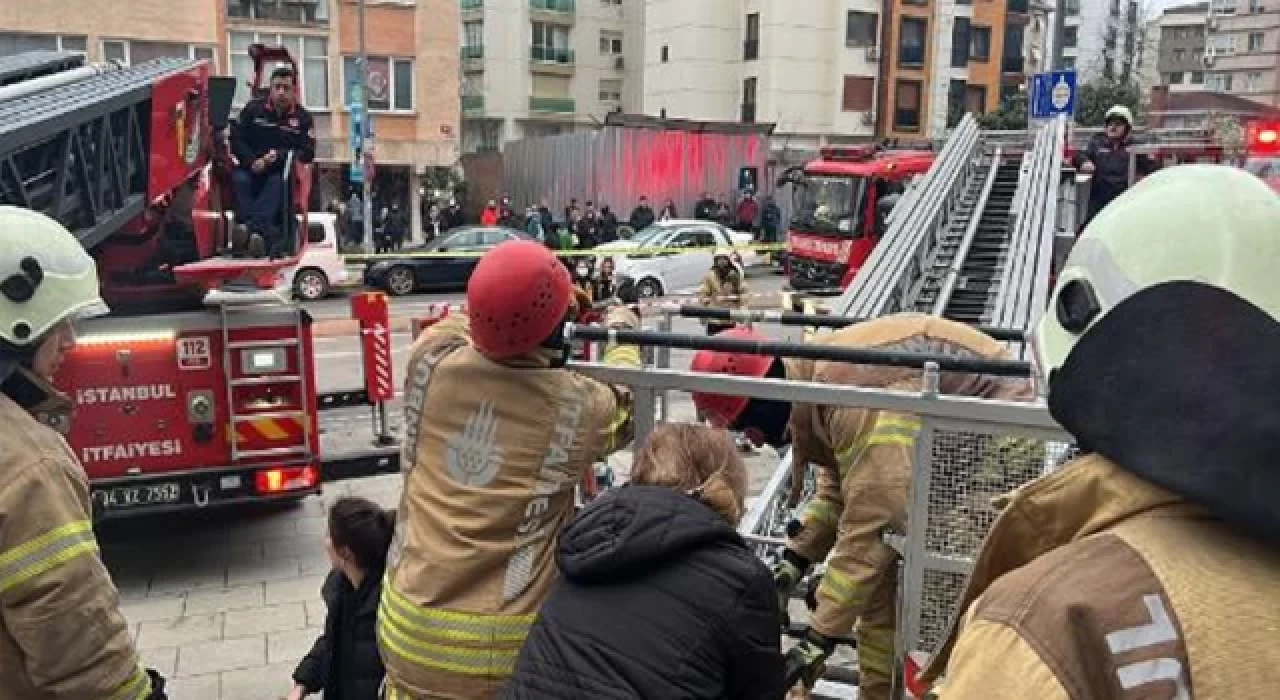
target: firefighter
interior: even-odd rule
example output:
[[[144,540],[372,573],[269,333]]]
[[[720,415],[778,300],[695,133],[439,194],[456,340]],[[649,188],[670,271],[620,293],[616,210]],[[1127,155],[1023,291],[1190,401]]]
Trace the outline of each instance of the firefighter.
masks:
[[[748,308],[748,290],[743,272],[734,262],[731,249],[719,249],[714,252],[712,269],[707,273],[702,282],[699,291],[700,300],[704,305],[722,308]],[[712,335],[733,327],[733,322],[707,321],[707,334]]]
[[[62,698],[162,699],[164,680],[141,666],[110,575],[100,559],[91,521],[91,503],[86,474],[65,441],[51,425],[66,427],[71,409],[70,400],[50,383],[75,338],[73,323],[78,318],[104,314],[94,261],[69,232],[51,218],[29,210],[0,205],[0,426],[0,594],[0,697],[27,700]]]
[[[908,414],[694,393],[695,406],[716,425],[745,432],[751,441],[779,447],[792,442],[793,478],[791,505],[795,505],[808,463],[818,467],[817,490],[788,541],[774,576],[782,611],[810,567],[830,557],[828,569],[815,593],[815,609],[805,640],[788,652],[788,678],[812,687],[833,649],[832,639],[849,634],[856,621],[861,699],[882,700],[889,698],[895,625],[896,552],[882,540],[886,530],[905,531],[907,490],[918,418]],[[940,318],[916,314],[901,314],[864,322],[818,338],[815,342],[832,346],[920,352],[984,359],[1007,359],[1003,345],[968,326]],[[871,388],[920,390],[921,370],[703,351],[696,353],[691,366],[694,371],[777,378]],[[1028,380],[959,373],[942,373],[940,391],[945,394],[1015,400],[1031,399],[1035,393]],[[732,329],[717,337],[765,340],[748,329]]]
[[[926,678],[933,679],[950,657],[941,697],[947,700],[973,698],[1273,698],[1280,683],[1276,641],[1280,623],[1280,470],[1276,469],[1277,401],[1280,392],[1280,295],[1273,268],[1280,255],[1280,198],[1244,171],[1218,165],[1184,165],[1159,172],[1132,189],[1096,219],[1076,244],[1059,277],[1052,301],[1033,338],[1037,368],[1047,376],[1049,411],[1076,439],[1082,453],[1075,462],[1015,492],[986,540],[959,610],[968,610],[958,641],[946,644]]]
[[[1105,130],[1093,136],[1084,151],[1076,156],[1076,165],[1081,173],[1093,175],[1089,190],[1089,200],[1086,218],[1081,228],[1089,223],[1104,207],[1121,194],[1129,187],[1130,179],[1133,115],[1128,107],[1116,104],[1105,113]],[[1145,176],[1155,171],[1159,166],[1147,155],[1136,155],[1134,165],[1137,176]]]
[[[628,443],[631,420],[629,391],[606,385],[563,368],[568,350],[563,325],[591,307],[573,288],[569,272],[550,250],[531,240],[498,245],[480,260],[468,284],[466,314],[451,315],[422,334],[410,351],[405,397],[406,433],[402,458],[405,482],[379,615],[379,643],[387,669],[388,698],[472,700],[494,697],[510,674],[531,623],[555,579],[554,544],[558,531],[573,513],[575,489],[596,460]],[[637,347],[607,346],[602,361],[634,367],[642,364]],[[629,330],[639,325],[637,315],[621,306],[607,312],[606,325]]]

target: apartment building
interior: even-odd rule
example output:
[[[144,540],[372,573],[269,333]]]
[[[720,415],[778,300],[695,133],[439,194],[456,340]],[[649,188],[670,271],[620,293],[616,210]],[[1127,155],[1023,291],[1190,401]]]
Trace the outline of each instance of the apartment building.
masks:
[[[1158,21],[1159,35],[1156,68],[1159,74],[1160,84],[1169,86],[1170,92],[1199,91],[1206,89],[1205,71],[1206,19],[1209,7],[1208,2],[1170,8],[1164,11]]]
[[[568,131],[602,123],[609,111],[636,111],[639,106],[640,40],[643,3],[632,0],[454,0],[460,8],[464,152],[495,150],[507,141]]]
[[[1134,78],[1140,67],[1138,63],[1142,54],[1142,21],[1137,0],[1065,0],[1063,4],[1063,32],[1061,38],[1062,69],[1075,69],[1082,83],[1114,79],[1127,81]]]
[[[1212,0],[1205,20],[1206,42],[1203,60],[1207,90],[1244,97],[1265,106],[1280,106],[1280,0]]]
[[[648,0],[644,20],[643,112],[677,118],[775,123],[774,147],[810,149],[832,141],[884,138],[917,139],[938,136],[966,108],[980,112],[997,108],[1001,96],[1025,83],[1024,35],[1031,16],[1028,0],[980,0],[976,5],[948,0],[808,0],[802,3],[784,0]]]

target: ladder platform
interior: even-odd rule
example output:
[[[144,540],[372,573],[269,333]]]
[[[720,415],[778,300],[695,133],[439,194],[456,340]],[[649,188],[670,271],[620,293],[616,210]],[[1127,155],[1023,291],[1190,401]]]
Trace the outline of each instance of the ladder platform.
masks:
[[[221,289],[239,290],[274,290],[279,284],[282,271],[299,263],[299,256],[293,256],[274,259],[262,258],[235,258],[228,256],[215,256],[203,260],[174,267],[173,272],[176,281],[180,284],[198,287],[210,292]]]

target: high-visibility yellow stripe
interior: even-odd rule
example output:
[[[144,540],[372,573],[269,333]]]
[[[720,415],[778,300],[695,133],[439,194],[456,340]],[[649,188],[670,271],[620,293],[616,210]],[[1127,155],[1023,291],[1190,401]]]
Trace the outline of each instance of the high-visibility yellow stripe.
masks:
[[[121,689],[111,696],[111,700],[144,700],[151,695],[152,689],[149,676],[146,671],[139,667]]]
[[[522,642],[528,635],[531,623],[520,621],[494,622],[482,619],[448,620],[439,616],[419,614],[422,609],[416,608],[392,591],[383,597],[380,613],[388,618],[388,622],[407,635],[454,641],[479,642]],[[427,611],[433,613],[444,611]]]
[[[859,584],[843,573],[835,569],[828,569],[823,576],[818,592],[825,595],[842,607],[860,607],[865,604],[869,592],[866,587]]]
[[[836,455],[842,481],[853,466],[862,460],[867,449],[874,446],[893,446],[914,447],[916,438],[922,425],[920,419],[895,416],[883,416],[877,420],[871,431],[861,437],[850,447],[840,451]]]
[[[614,345],[607,349],[602,358],[602,362],[606,364],[638,367],[643,365],[639,349],[638,347],[627,345]]]
[[[253,421],[253,425],[256,430],[269,440],[276,441],[282,440],[289,437],[289,433],[285,430],[273,419],[263,419],[261,420]]]
[[[378,625],[378,636],[384,650],[412,664],[465,675],[495,677],[506,677],[513,673],[519,649],[473,649],[435,644],[408,638],[381,618]]]
[[[409,615],[420,620],[467,623],[491,625],[497,627],[519,625],[529,627],[536,620],[537,614],[502,614],[470,613],[423,607],[415,604],[393,587],[388,578],[384,578],[384,597],[389,595],[394,597],[411,611]]]
[[[838,508],[836,504],[826,500],[815,498],[806,505],[803,516],[805,520],[830,527],[834,527],[838,525]]]
[[[89,521],[76,521],[59,527],[32,540],[11,549],[0,555],[0,593],[5,592],[81,555],[95,552],[99,549]]]

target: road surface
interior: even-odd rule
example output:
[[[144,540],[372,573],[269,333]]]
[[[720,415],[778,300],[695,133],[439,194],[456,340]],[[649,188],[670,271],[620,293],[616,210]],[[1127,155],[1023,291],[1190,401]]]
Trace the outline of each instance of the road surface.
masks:
[[[169,695],[177,700],[279,700],[290,690],[292,670],[319,634],[326,613],[318,591],[329,566],[323,546],[326,506],[344,495],[361,495],[390,508],[399,504],[400,476],[387,475],[329,485],[324,494],[290,507],[242,509],[111,522],[99,532],[103,554],[120,590],[123,609],[147,664],[170,679]],[[316,345],[317,374],[321,392],[362,387],[361,357],[355,336],[317,338]],[[321,421],[323,453],[337,455],[367,449],[373,443],[368,407],[327,411]],[[401,297],[392,300],[392,315],[423,314],[431,304],[461,301],[462,294]],[[756,492],[777,463],[773,450],[763,450],[747,459]],[[349,301],[338,298],[307,305],[314,317],[323,320],[349,318]],[[392,336],[397,386],[403,381],[404,360],[410,340],[406,332]],[[768,274],[752,278],[755,291],[775,297],[783,278]],[[673,396],[671,419],[693,420],[693,408],[686,395]],[[624,451],[610,460],[621,478],[629,471],[630,454]],[[672,351],[672,366],[688,367],[689,351]],[[701,333],[698,322],[678,320],[675,331]],[[390,406],[392,430],[400,434],[399,401]]]

